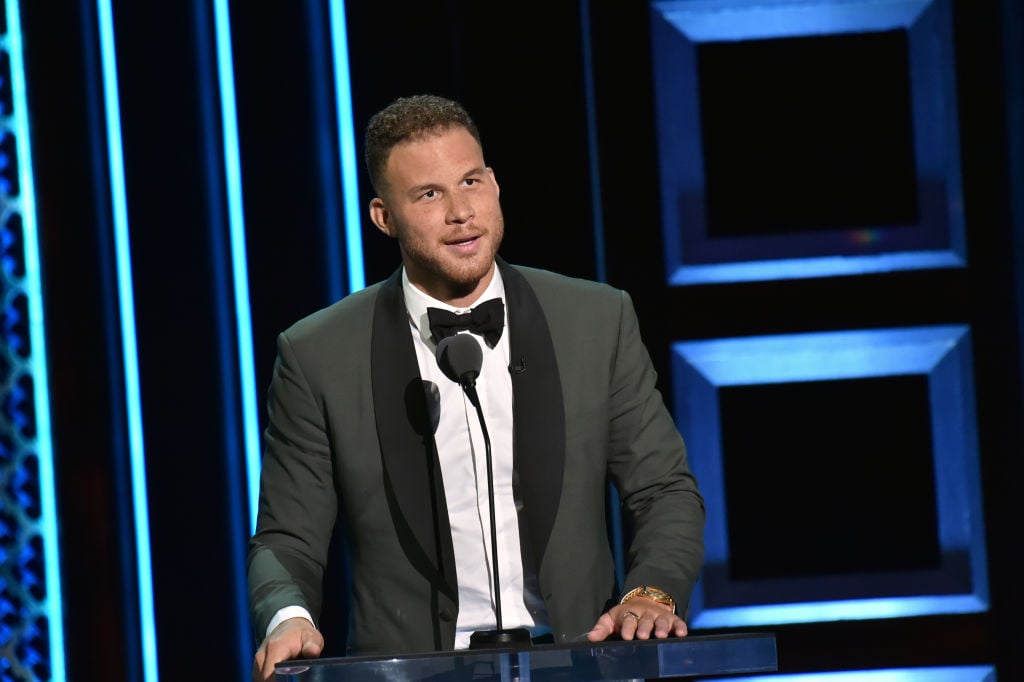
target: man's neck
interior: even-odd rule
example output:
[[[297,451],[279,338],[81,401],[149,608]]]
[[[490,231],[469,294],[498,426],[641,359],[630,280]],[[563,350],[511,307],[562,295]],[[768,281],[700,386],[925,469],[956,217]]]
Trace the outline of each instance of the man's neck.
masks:
[[[487,273],[474,284],[464,287],[454,288],[450,286],[438,286],[434,287],[428,286],[410,276],[409,280],[412,285],[422,292],[441,302],[456,308],[468,308],[475,304],[488,288],[493,279],[497,266],[495,262]],[[407,277],[410,271],[406,267]]]

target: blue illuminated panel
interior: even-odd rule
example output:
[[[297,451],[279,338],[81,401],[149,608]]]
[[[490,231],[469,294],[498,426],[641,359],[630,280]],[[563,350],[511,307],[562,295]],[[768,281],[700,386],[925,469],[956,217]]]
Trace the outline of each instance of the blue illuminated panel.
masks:
[[[152,583],[152,566],[140,380],[136,334],[130,239],[122,139],[115,39],[112,5],[110,0],[97,0],[98,26],[99,30],[112,211],[124,371],[127,425],[131,471],[132,503],[134,518],[137,590],[139,601],[139,628],[142,648],[143,680],[155,682],[158,678],[157,643]]]
[[[946,0],[889,0],[738,2],[730,0],[674,1],[652,3],[652,21],[663,222],[667,276],[672,285],[817,277],[927,268],[963,267],[966,258],[960,178],[950,1]],[[756,234],[743,225],[728,225],[729,237],[713,233],[704,132],[708,122],[702,120],[701,48],[710,45],[726,46],[779,39],[811,39],[826,36],[884,36],[888,32],[905,32],[910,126],[913,218],[896,223],[835,226],[802,231],[781,225],[772,233]],[[751,199],[726,191],[727,200],[740,204]],[[756,215],[762,206],[755,204],[744,209]],[[746,122],[744,131],[761,122]],[[742,154],[734,166],[743,165]]]
[[[338,120],[341,169],[349,277],[349,293],[365,288],[365,278],[361,233],[363,209],[359,195],[357,169],[355,133],[352,109],[347,30],[344,0],[330,0],[330,20],[334,69],[336,103]]]
[[[726,627],[849,619],[891,618],[926,614],[979,612],[989,608],[975,422],[970,335],[966,326],[939,326],[736,338],[676,343],[672,350],[678,424],[688,440],[691,464],[708,503],[705,578],[697,586],[691,604],[692,627]],[[730,544],[719,393],[720,388],[902,376],[915,374],[926,379],[931,422],[938,542],[942,558],[939,568],[859,574],[735,579],[730,576]],[[884,460],[863,465],[884,474]],[[780,456],[768,447],[765,456]]]
[[[900,669],[866,670],[816,673],[748,676],[729,678],[736,682],[996,682],[996,673],[993,666],[961,666]]]
[[[29,124],[19,1],[6,0],[6,32],[0,43],[7,69],[0,69],[0,191],[0,296],[4,323],[0,342],[0,481],[5,482],[0,492],[0,644],[4,654],[0,672],[4,679],[63,679],[66,675],[57,513],[45,338],[44,311]]]
[[[222,125],[232,268],[236,323],[245,448],[245,462],[249,508],[250,532],[255,531],[261,457],[251,319],[241,171],[229,11],[227,0],[218,0],[214,4],[218,78],[220,86],[221,121]]]

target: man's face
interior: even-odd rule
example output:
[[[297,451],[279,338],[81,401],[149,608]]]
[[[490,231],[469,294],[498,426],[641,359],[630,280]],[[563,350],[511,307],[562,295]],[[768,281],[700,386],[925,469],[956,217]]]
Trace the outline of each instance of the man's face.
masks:
[[[385,191],[370,203],[371,218],[382,232],[398,239],[407,275],[413,284],[433,297],[457,306],[470,303],[487,287],[493,274],[494,258],[503,237],[503,218],[499,202],[499,189],[491,169],[485,166],[480,146],[472,135],[462,127],[453,127],[394,147],[389,155],[384,175]]]

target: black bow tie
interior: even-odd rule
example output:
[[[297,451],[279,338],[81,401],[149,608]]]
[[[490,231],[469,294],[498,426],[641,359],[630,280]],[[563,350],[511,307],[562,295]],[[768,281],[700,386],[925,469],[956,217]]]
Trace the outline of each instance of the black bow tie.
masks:
[[[429,307],[427,311],[432,337],[435,343],[439,343],[443,339],[465,330],[481,335],[485,338],[489,346],[493,348],[500,339],[504,324],[504,305],[500,297],[483,302],[467,313],[458,314],[442,309]]]

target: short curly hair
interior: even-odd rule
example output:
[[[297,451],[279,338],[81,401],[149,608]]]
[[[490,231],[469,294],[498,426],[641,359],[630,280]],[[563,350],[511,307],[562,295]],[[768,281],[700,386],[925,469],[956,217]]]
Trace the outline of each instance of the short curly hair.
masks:
[[[393,148],[403,142],[420,139],[431,134],[443,132],[453,127],[463,127],[482,145],[480,135],[475,123],[460,103],[434,95],[418,95],[397,99],[370,119],[365,133],[365,159],[370,180],[375,191],[380,194],[385,185],[384,173],[389,155]]]

